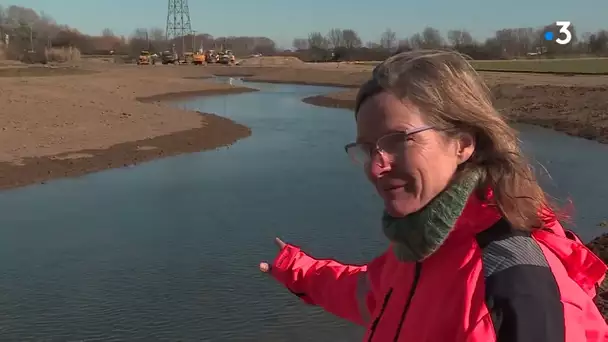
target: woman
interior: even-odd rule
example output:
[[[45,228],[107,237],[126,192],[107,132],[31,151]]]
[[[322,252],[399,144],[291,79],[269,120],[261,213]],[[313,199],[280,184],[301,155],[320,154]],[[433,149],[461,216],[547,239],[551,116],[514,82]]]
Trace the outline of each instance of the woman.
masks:
[[[571,233],[564,231],[549,207],[547,199],[519,148],[516,133],[493,107],[488,90],[467,61],[456,53],[436,51],[415,51],[395,55],[376,67],[370,80],[361,87],[356,102],[357,142],[346,146],[347,153],[363,166],[368,178],[384,201],[383,230],[391,245],[385,253],[363,266],[345,265],[332,260],[317,260],[305,254],[297,247],[276,239],[281,251],[272,264],[260,263],[260,269],[271,274],[306,303],[318,305],[339,316],[367,327],[365,341],[435,342],[458,341],[501,341],[559,342],[608,341],[608,327],[593,303],[596,288],[606,272],[606,266]]]

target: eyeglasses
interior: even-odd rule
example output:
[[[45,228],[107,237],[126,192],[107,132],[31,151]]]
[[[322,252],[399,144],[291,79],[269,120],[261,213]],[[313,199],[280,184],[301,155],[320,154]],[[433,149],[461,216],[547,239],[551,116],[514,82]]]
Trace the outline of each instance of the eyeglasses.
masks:
[[[348,144],[344,147],[346,152],[355,163],[366,165],[372,161],[375,153],[378,153],[382,158],[383,162],[391,162],[395,160],[395,157],[403,154],[407,148],[407,141],[411,135],[432,129],[432,126],[422,126],[408,131],[394,132],[387,134],[379,138],[375,144],[363,143],[352,143]]]

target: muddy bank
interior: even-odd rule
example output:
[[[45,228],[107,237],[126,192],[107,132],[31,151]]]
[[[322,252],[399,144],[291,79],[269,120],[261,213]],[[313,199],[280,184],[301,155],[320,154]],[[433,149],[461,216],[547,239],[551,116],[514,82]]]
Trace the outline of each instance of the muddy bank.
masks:
[[[201,96],[227,95],[231,94],[235,94],[258,91],[258,89],[247,88],[239,87],[234,87],[230,88],[211,89],[203,90],[198,90],[168,93],[156,95],[145,97],[137,97],[136,100],[145,103],[151,103],[167,101],[172,101],[189,98]]]
[[[231,144],[250,135],[252,131],[247,127],[236,123],[228,119],[212,114],[199,113],[201,126],[200,127],[151,138],[117,144],[105,149],[94,149],[43,157],[25,158],[16,163],[4,162],[0,164],[0,189],[6,189],[36,183],[41,183],[56,178],[73,177],[107,169],[124,167],[159,158],[213,149]]]
[[[608,86],[601,86],[591,87],[534,85],[500,84],[492,86],[492,90],[495,100],[495,106],[512,122],[531,124],[548,128],[568,134],[608,144],[608,90]],[[356,90],[352,89],[327,95],[315,96],[303,99],[304,102],[314,105],[328,107],[353,109],[355,104]]]

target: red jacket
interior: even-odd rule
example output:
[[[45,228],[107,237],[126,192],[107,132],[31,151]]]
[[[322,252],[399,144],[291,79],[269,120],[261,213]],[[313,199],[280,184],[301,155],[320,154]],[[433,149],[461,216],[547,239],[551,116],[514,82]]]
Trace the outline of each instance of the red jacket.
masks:
[[[606,265],[569,232],[565,232],[553,215],[545,215],[545,229],[527,233],[514,230],[500,216],[496,209],[472,196],[452,231],[442,246],[431,256],[419,263],[398,261],[390,248],[385,253],[363,266],[345,265],[333,260],[316,260],[292,245],[287,245],[275,259],[272,269],[273,276],[308,304],[317,305],[338,316],[367,327],[364,341],[433,342],[512,342],[585,342],[608,341],[608,327],[592,300],[606,272]]]

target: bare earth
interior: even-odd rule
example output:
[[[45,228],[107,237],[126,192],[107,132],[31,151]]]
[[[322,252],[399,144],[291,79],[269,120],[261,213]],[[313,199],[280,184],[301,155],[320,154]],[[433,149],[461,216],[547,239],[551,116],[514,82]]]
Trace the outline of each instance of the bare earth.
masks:
[[[94,73],[66,76],[54,76],[59,71],[37,68],[29,74],[41,74],[52,73],[53,77],[26,77],[22,76],[12,77],[16,70],[0,69],[0,100],[4,104],[0,116],[0,189],[44,181],[52,178],[78,175],[111,167],[119,167],[158,157],[202,150],[230,144],[250,134],[250,130],[246,127],[214,115],[204,115],[170,107],[154,100],[168,100],[185,96],[251,91],[246,88],[239,88],[189,79],[174,75],[169,68],[153,73],[146,69],[134,67],[115,67]]]

